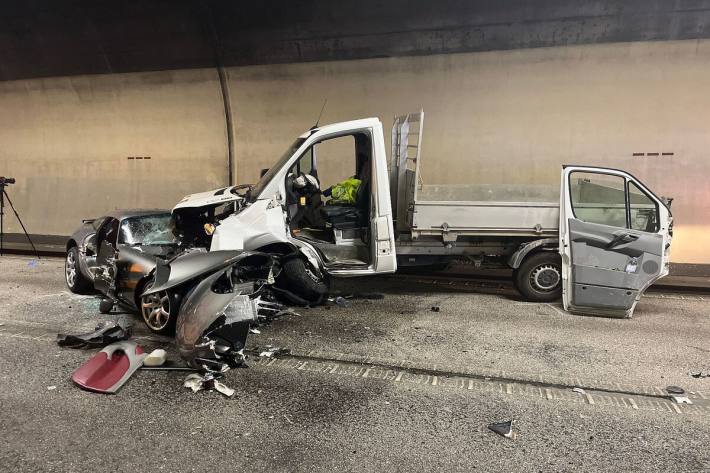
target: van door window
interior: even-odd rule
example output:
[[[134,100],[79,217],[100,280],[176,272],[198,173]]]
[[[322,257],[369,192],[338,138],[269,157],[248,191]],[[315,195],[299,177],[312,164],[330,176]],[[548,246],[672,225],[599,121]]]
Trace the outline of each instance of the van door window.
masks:
[[[586,222],[618,227],[627,228],[625,181],[623,177],[608,174],[581,172],[572,172],[570,176],[570,195],[573,212],[575,217]]]
[[[633,182],[629,181],[628,189],[629,193],[630,221],[630,228],[637,230],[654,233],[659,230],[659,217],[658,219],[659,210],[657,204],[642,190]]]

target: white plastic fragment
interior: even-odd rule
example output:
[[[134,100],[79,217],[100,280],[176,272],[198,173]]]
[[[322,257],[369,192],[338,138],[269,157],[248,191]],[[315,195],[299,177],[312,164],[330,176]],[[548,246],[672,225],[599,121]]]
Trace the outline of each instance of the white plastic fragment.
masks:
[[[228,387],[222,383],[216,380],[213,381],[213,382],[215,390],[228,397],[232,397],[235,393],[234,389]]]
[[[576,392],[582,394],[586,394],[586,391],[582,388],[576,387],[571,390],[574,392]]]
[[[187,388],[190,388],[193,392],[197,392],[203,389],[203,378],[200,374],[192,373],[187,376],[184,381],[183,386]]]
[[[165,362],[167,358],[167,352],[163,349],[154,349],[151,353],[147,355],[143,362],[144,366],[162,366]]]
[[[52,386],[48,386],[47,389],[48,390],[55,390],[56,388],[56,386],[54,385],[50,385]]]
[[[213,389],[222,394],[228,397],[232,397],[235,393],[235,390],[230,388],[212,377],[210,373],[203,375],[195,373],[192,373],[186,377],[184,381],[183,386],[190,389],[195,393],[202,390],[209,390]]]
[[[511,439],[517,439],[517,433],[513,430],[513,426],[514,420],[511,420],[503,422],[490,424],[488,427],[490,430],[503,437]]]

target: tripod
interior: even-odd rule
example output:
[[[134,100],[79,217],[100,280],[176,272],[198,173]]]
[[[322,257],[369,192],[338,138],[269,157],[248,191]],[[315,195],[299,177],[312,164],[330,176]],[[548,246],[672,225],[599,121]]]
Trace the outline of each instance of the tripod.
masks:
[[[3,256],[4,247],[3,249],[4,232],[3,227],[5,200],[6,198],[9,205],[21,226],[24,233],[31,245],[37,259],[40,259],[39,254],[32,241],[18,213],[14,207],[10,198],[5,189],[8,184],[6,182],[0,181],[0,256]]]

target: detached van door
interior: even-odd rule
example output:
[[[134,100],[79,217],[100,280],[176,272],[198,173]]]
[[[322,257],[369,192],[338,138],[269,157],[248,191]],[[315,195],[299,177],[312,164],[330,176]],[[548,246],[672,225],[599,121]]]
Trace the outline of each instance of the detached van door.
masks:
[[[575,166],[563,166],[560,199],[560,250],[563,272],[563,302],[565,310],[576,313],[631,318],[636,304],[646,289],[658,279],[668,274],[669,254],[672,218],[666,205],[636,178],[622,171],[602,168]]]

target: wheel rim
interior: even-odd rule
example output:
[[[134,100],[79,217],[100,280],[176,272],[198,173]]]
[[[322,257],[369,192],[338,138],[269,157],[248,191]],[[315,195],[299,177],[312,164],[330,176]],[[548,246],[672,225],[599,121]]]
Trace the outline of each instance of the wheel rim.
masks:
[[[551,264],[537,266],[531,273],[530,280],[532,288],[540,292],[554,292],[557,288],[561,279],[561,275],[558,267]]]
[[[77,277],[77,273],[76,260],[75,253],[71,250],[67,255],[65,263],[65,273],[66,281],[68,286],[73,288],[75,285]]]
[[[162,330],[167,326],[170,320],[170,297],[166,291],[162,291],[141,297],[141,311],[145,322],[152,330]],[[153,284],[146,285],[146,290],[150,289]]]

